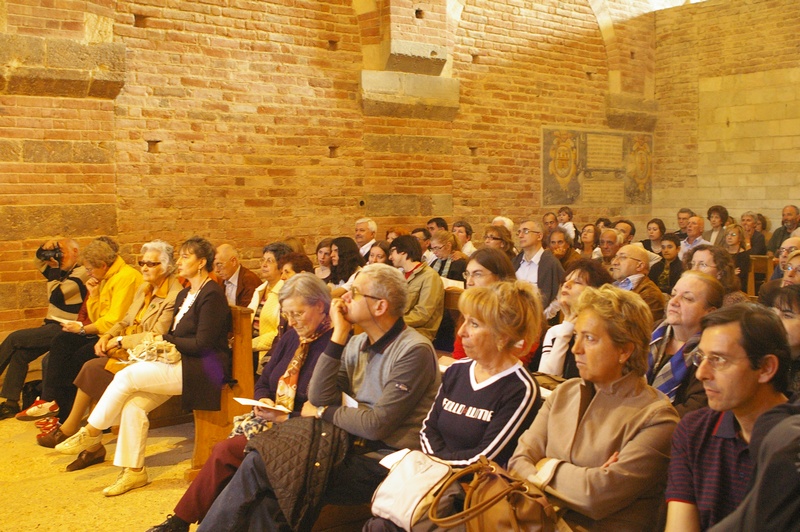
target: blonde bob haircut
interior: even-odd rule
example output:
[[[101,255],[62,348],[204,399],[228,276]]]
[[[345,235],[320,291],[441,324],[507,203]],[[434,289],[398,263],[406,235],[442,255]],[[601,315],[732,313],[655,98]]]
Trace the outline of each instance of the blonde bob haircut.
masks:
[[[594,312],[605,325],[606,331],[615,345],[622,348],[628,344],[633,344],[633,351],[623,367],[623,375],[632,372],[640,376],[644,376],[648,370],[647,358],[653,325],[653,320],[651,310],[638,294],[605,284],[599,288],[586,288],[579,298],[575,311],[576,316],[585,311]]]
[[[528,349],[538,341],[540,335],[543,316],[543,308],[538,291],[527,281],[511,280],[498,282],[486,287],[472,287],[463,292],[460,297],[458,306],[461,313],[473,317],[494,331],[496,336],[503,341],[502,351],[512,350],[519,341],[523,339]]]

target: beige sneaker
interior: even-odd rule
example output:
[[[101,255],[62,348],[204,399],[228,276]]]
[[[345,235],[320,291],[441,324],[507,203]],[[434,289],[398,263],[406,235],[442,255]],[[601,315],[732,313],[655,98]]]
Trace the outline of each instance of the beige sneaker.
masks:
[[[90,436],[86,427],[81,427],[78,432],[55,446],[55,450],[63,454],[73,455],[77,455],[88,448],[100,443],[102,439],[102,432],[94,437]]]
[[[129,468],[124,468],[114,483],[103,490],[103,494],[107,497],[121,495],[133,489],[145,486],[149,483],[148,475],[145,467],[139,472],[135,472]]]

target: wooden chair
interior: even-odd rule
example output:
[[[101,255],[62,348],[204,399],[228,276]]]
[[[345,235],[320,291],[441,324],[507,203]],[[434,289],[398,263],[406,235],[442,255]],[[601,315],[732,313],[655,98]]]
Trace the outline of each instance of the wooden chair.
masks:
[[[252,340],[251,309],[234,305],[231,309],[233,321],[233,339],[232,382],[224,386],[221,393],[221,410],[217,411],[194,410],[195,440],[191,466],[183,475],[188,482],[194,479],[210,455],[215,444],[228,437],[233,425],[232,421],[234,416],[247,413],[251,408],[238,403],[232,398],[237,397],[253,398],[254,394],[254,374],[252,348]]]
[[[750,255],[750,270],[748,274],[748,284],[747,295],[752,296],[757,295],[758,291],[757,291],[755,275],[758,274],[764,274],[764,279],[768,281],[771,277],[773,272],[774,266],[773,258],[766,255]]]

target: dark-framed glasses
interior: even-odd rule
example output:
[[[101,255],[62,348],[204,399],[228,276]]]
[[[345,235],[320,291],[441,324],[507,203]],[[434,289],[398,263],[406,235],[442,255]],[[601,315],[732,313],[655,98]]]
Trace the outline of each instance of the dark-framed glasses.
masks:
[[[140,261],[142,260],[138,261],[138,265],[141,267],[145,267],[146,266],[149,268],[153,268],[162,264],[161,262],[153,261]]]

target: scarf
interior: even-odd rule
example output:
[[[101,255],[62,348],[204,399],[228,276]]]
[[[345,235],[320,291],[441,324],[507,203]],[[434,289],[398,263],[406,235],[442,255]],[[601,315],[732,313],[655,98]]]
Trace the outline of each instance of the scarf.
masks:
[[[670,401],[674,401],[678,389],[688,374],[691,367],[691,354],[699,343],[700,333],[695,334],[682,345],[660,369],[654,376],[655,370],[662,362],[665,355],[666,347],[672,336],[672,327],[664,322],[654,331],[648,355],[648,364],[647,381],[655,388],[661,391],[669,397]]]

